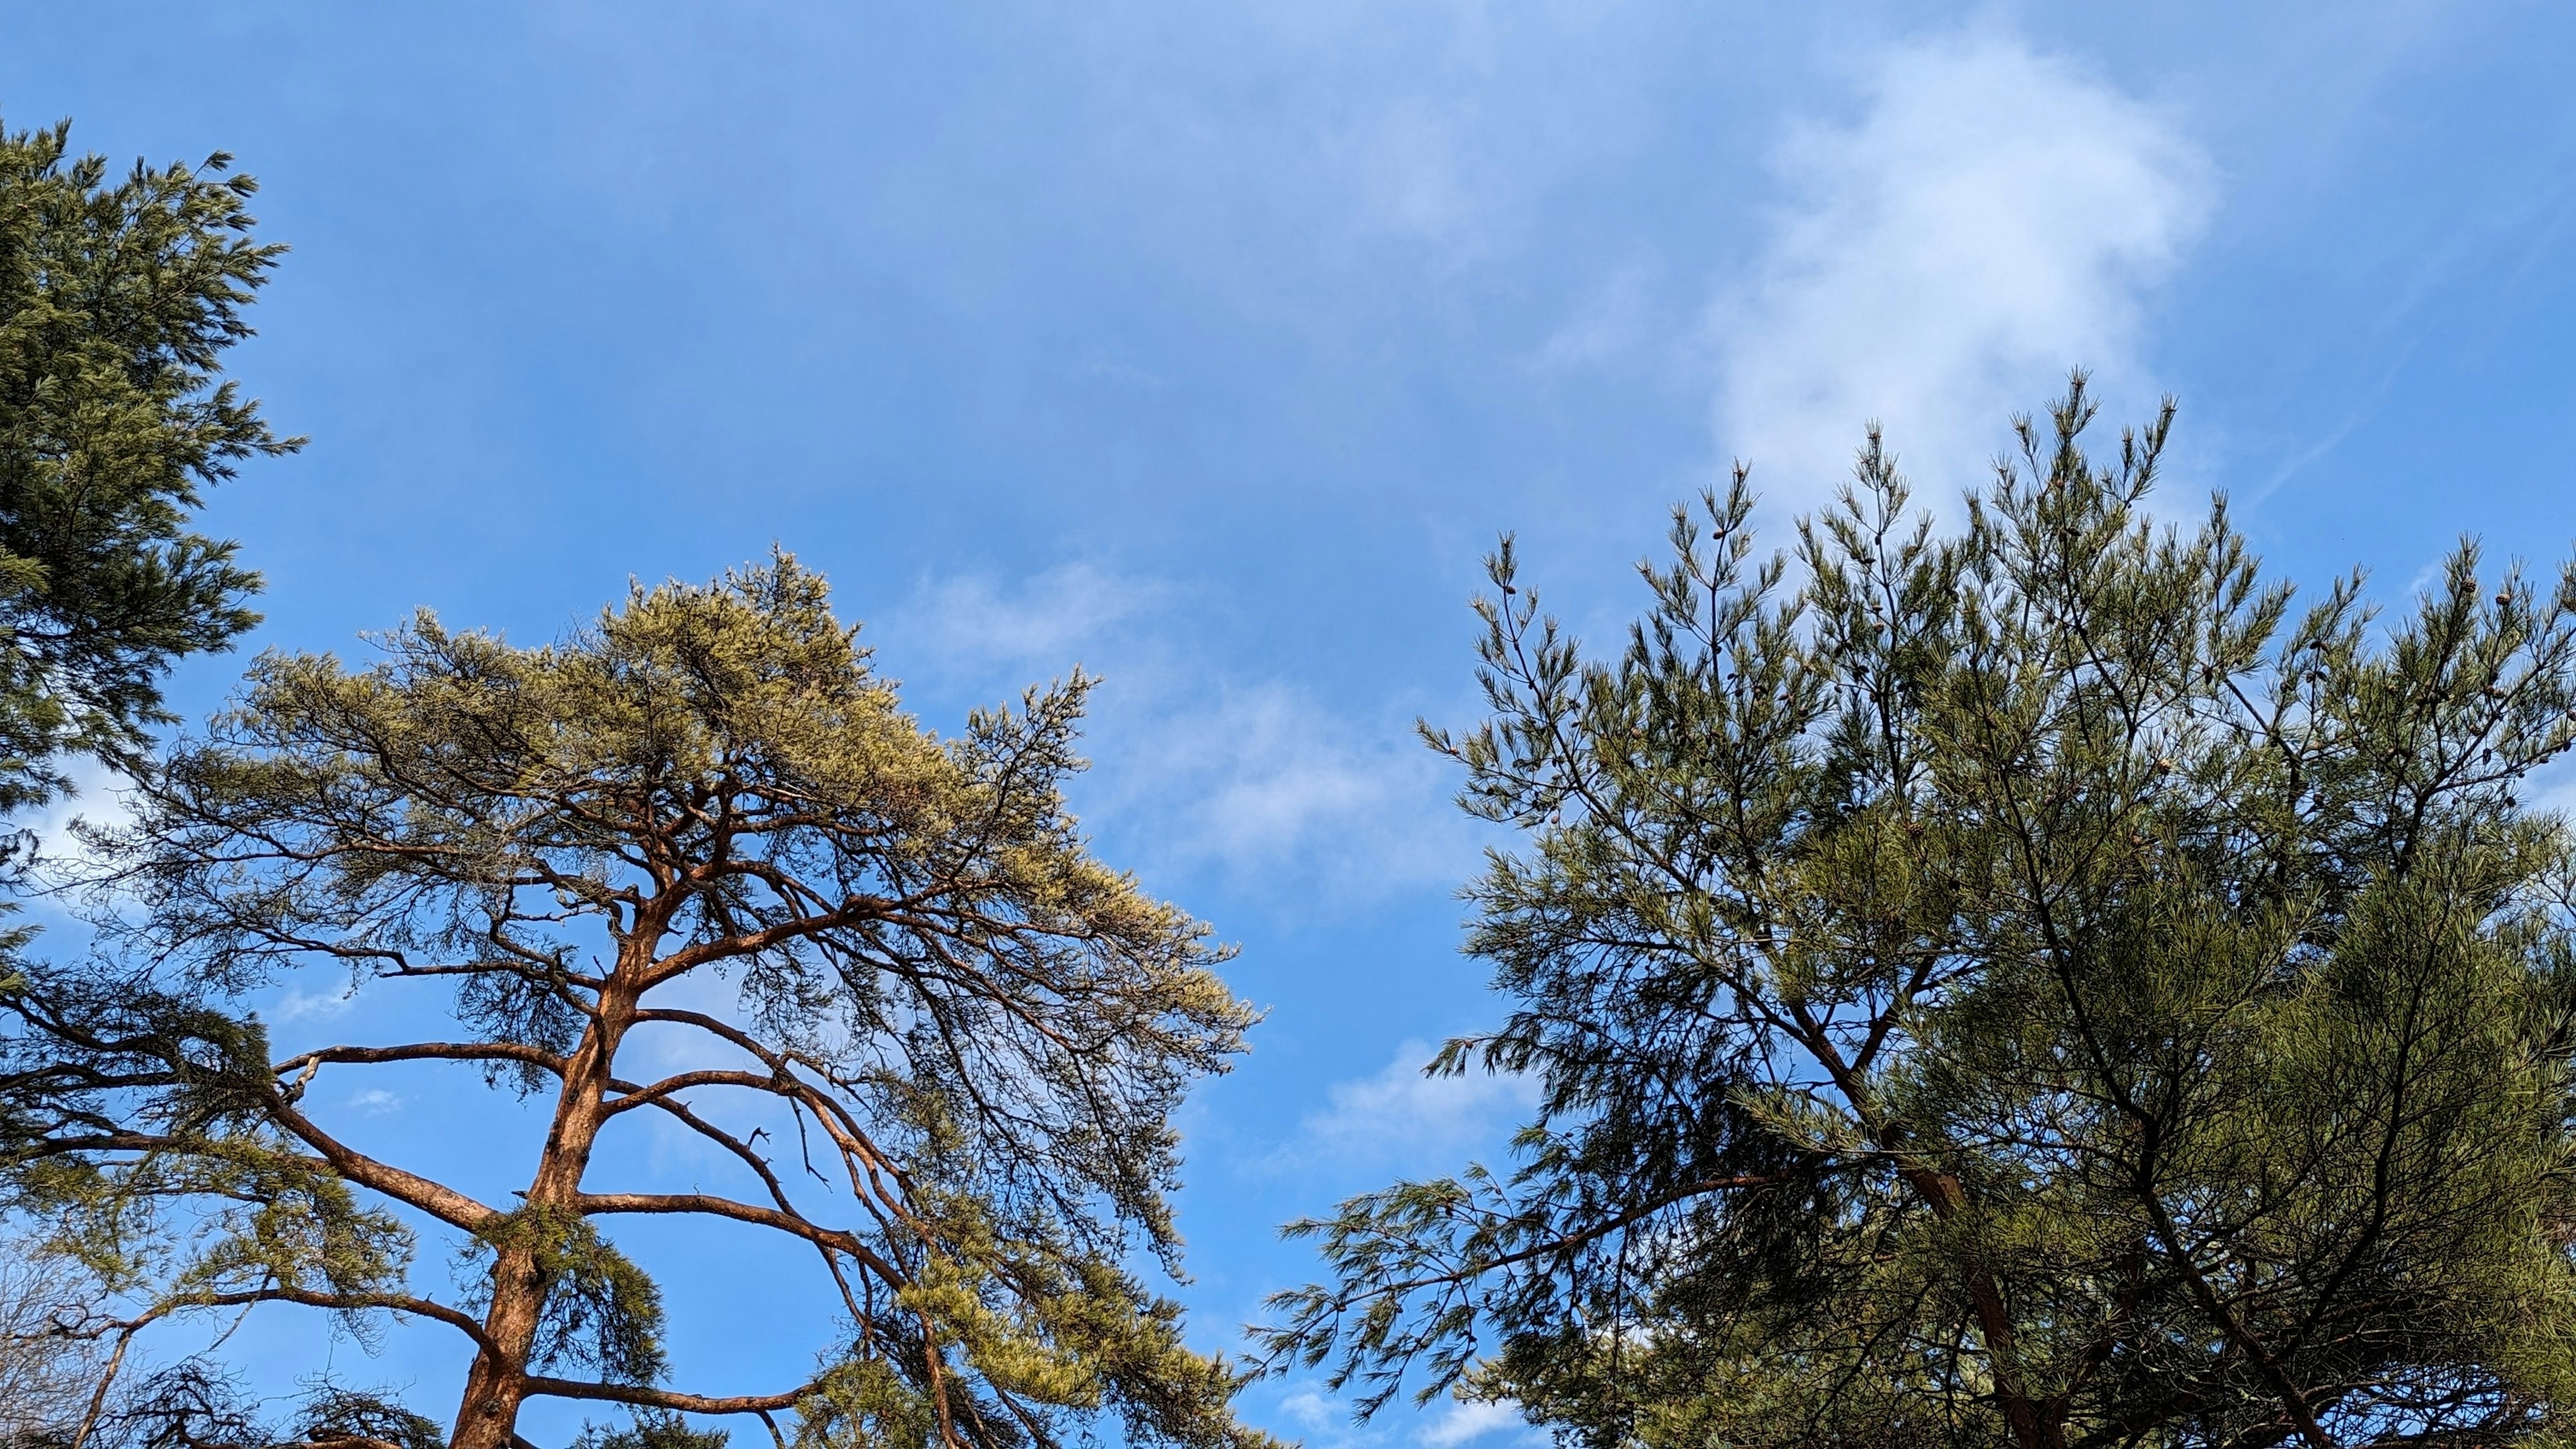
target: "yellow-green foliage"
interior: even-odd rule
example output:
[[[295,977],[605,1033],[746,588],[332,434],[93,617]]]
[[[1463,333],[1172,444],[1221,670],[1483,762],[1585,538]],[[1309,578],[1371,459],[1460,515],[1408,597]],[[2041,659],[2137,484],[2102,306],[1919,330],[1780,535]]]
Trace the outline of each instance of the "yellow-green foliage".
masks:
[[[1251,1444],[1227,1410],[1237,1375],[1182,1345],[1178,1313],[1123,1268],[1137,1250],[1174,1262],[1172,1111],[1195,1078],[1226,1066],[1255,1015],[1224,987],[1206,927],[1092,855],[1064,801],[1087,680],[1078,675],[940,738],[906,714],[812,574],[785,556],[705,585],[641,586],[583,630],[533,648],[419,616],[359,669],[326,655],[265,655],[233,708],[171,752],[127,826],[90,835],[104,885],[101,941],[147,969],[143,984],[61,972],[17,993],[28,1053],[67,1053],[68,1067],[30,1072],[20,1180],[92,1192],[102,1255],[131,1241],[122,1198],[147,1163],[240,1172],[230,1140],[290,1141],[318,1178],[255,1215],[183,1285],[259,1281],[371,1306],[387,1291],[325,1264],[374,1228],[317,1163],[353,1160],[298,1103],[312,1074],[370,1058],[368,1045],[282,1067],[230,1001],[310,965],[357,985],[423,979],[452,989],[447,1022],[383,1058],[463,1062],[555,1109],[519,1207],[503,1210],[392,1172],[354,1174],[372,1190],[465,1231],[484,1365],[471,1422],[506,1425],[510,1384],[572,1364],[650,1409],[665,1374],[659,1292],[586,1216],[595,1211],[699,1212],[791,1231],[818,1249],[852,1327],[805,1398],[807,1435],[1023,1444],[1106,1414],[1136,1443]],[[670,1113],[747,1165],[738,1202],[592,1193],[590,1149],[632,1113]],[[646,1027],[694,1041],[717,1078],[662,1090],[625,1080],[619,1051]],[[737,1137],[695,1109],[720,1090],[796,1116],[801,1131]],[[128,1129],[139,1156],[72,1146],[83,1124]],[[219,1198],[227,1187],[155,1167],[174,1193]],[[723,1020],[700,1014],[718,980],[739,994]]]

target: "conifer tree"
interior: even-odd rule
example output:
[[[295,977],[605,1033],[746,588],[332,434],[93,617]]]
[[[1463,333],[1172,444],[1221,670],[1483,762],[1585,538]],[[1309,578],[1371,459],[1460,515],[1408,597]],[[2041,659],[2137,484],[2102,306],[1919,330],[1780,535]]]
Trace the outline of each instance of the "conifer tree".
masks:
[[[301,440],[277,438],[218,367],[222,353],[251,332],[242,315],[285,247],[255,241],[247,203],[257,184],[219,151],[200,165],[136,166],[112,183],[103,157],[70,158],[67,122],[44,131],[0,132],[0,633],[0,813],[43,801],[60,787],[66,753],[129,764],[166,717],[158,681],[175,658],[224,646],[256,621],[244,605],[258,579],[234,561],[234,546],[188,530],[203,489],[230,476],[243,459],[292,451]]]
[[[2576,739],[2576,571],[2537,581],[2464,543],[2419,601],[2381,623],[2353,575],[2303,610],[2261,574],[2221,503],[2192,529],[2159,526],[2145,508],[2173,410],[2098,461],[2081,447],[2094,407],[2081,379],[1945,535],[1918,516],[1875,430],[1841,503],[1800,525],[1793,556],[1754,559],[1746,478],[1674,519],[1672,561],[1643,568],[1653,605],[1615,660],[1590,660],[1521,586],[1507,539],[1481,609],[1489,722],[1430,742],[1465,768],[1467,809],[1527,834],[1472,886],[1472,942],[1512,1010],[1499,1031],[1449,1044],[1430,1069],[1528,1072],[1544,1090],[1512,1168],[1394,1185],[1292,1229],[1318,1241],[1333,1279],[1277,1299],[1272,1362],[1322,1365],[1370,1411],[1407,1385],[1506,1400],[1585,1445],[2179,1446],[2552,1443],[2576,1421],[2576,1182],[2568,1121],[2576,985],[2568,824],[2528,803],[2530,773]]]
[[[751,1414],[801,1445],[1045,1446],[1104,1414],[1135,1444],[1255,1445],[1228,1412],[1236,1375],[1182,1345],[1179,1310],[1134,1276],[1137,1249],[1175,1267],[1173,1108],[1195,1078],[1224,1068],[1253,1016],[1220,982],[1205,927],[1091,856],[1062,800],[1087,680],[1032,693],[943,741],[918,727],[829,608],[823,581],[785,557],[709,585],[644,589],[559,643],[529,649],[418,617],[363,670],[317,655],[263,656],[234,708],[173,748],[137,789],[132,822],[93,834],[101,950],[89,963],[35,967],[0,1002],[11,1019],[0,1090],[17,1201],[141,1304],[119,1336],[170,1316],[272,1302],[328,1310],[362,1331],[392,1314],[453,1330],[461,1381],[455,1449],[509,1449],[525,1402],[550,1396],[635,1411],[600,1443],[679,1448],[722,1441],[681,1416]],[[614,1243],[614,1223],[637,1214],[691,1217],[715,1253],[732,1233],[776,1233],[803,1245],[846,1313],[846,1336],[772,1385],[672,1384],[656,1281]],[[349,1143],[311,1093],[316,1080],[420,1061],[535,1099],[547,1121],[510,1200],[487,1201]],[[420,1035],[277,1054],[240,999],[304,970],[415,998]],[[733,1186],[658,1193],[598,1179],[593,1153],[654,1119],[697,1137],[735,1166]],[[416,1225],[464,1246],[464,1291],[447,1293],[412,1270]],[[419,1417],[370,1400],[341,1418],[418,1427]]]
[[[59,795],[79,760],[132,767],[167,716],[161,679],[179,657],[224,648],[256,620],[245,604],[259,580],[235,562],[233,546],[191,530],[202,493],[248,459],[293,451],[301,440],[277,437],[219,367],[225,351],[251,333],[243,314],[285,247],[255,240],[247,205],[257,186],[219,151],[199,165],[136,166],[115,180],[101,156],[73,157],[67,123],[34,132],[0,129],[0,642],[0,915],[15,912],[27,856],[24,812]],[[61,1327],[87,1321],[93,1283],[51,1261],[0,1267],[0,1442],[35,1441],[43,1427],[75,1423],[58,1402],[98,1367]],[[24,988],[15,963],[34,933],[22,925],[0,931],[0,984]]]

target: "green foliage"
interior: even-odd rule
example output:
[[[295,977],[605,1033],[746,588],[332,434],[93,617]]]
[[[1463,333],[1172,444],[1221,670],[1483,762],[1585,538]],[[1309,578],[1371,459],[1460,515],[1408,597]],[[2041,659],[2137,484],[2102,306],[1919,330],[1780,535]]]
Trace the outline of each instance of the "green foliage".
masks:
[[[569,1363],[590,1369],[605,1383],[650,1384],[662,1378],[668,1364],[661,1340],[664,1317],[658,1288],[645,1273],[604,1239],[587,1219],[559,1208],[532,1205],[495,1220],[480,1229],[462,1257],[465,1263],[489,1263],[501,1249],[523,1254],[542,1306],[528,1362],[541,1373]],[[479,1312],[490,1307],[488,1282],[469,1295],[468,1304]]]
[[[2541,586],[2463,546],[2408,617],[2380,626],[2348,578],[2303,613],[2259,572],[2219,506],[2192,532],[2158,527],[2143,509],[2171,413],[2098,464],[2078,444],[2092,413],[2081,381],[1947,538],[1929,530],[1874,436],[1842,504],[1801,525],[1795,557],[1752,565],[1745,482],[1674,523],[1674,562],[1644,569],[1654,603],[1616,662],[1588,662],[1497,557],[1483,653],[1490,722],[1431,742],[1468,770],[1467,808],[1530,833],[1476,882],[1473,944],[1515,1008],[1500,1032],[1450,1045],[1433,1069],[1529,1072],[1544,1089],[1514,1172],[1397,1185],[1293,1230],[1316,1238],[1336,1280],[1279,1298],[1272,1361],[1327,1365],[1372,1408],[1409,1383],[1510,1400],[1579,1443],[1669,1445],[2197,1445],[2548,1441],[2576,1417],[2576,1188],[2567,1129],[2576,983],[2568,829],[2519,803],[2529,772],[2576,740],[2576,573]]]
[[[1107,1259],[1068,1252],[1059,1235],[1034,1225],[1018,1234],[998,1232],[996,1215],[976,1200],[925,1194],[912,1206],[933,1229],[926,1236],[923,1270],[896,1295],[916,1324],[931,1324],[983,1392],[946,1396],[951,1429],[960,1417],[974,1423],[978,1439],[1009,1422],[1017,1405],[1050,1405],[1082,1412],[1115,1410],[1130,1442],[1142,1445],[1224,1444],[1259,1449],[1267,1439],[1231,1423],[1226,1407],[1247,1376],[1184,1345],[1180,1305],[1148,1294],[1141,1283]],[[928,1391],[905,1367],[931,1346],[914,1331],[879,1326],[819,1378],[815,1392],[799,1405],[802,1446],[813,1449],[942,1444],[942,1396]],[[996,1282],[1014,1286],[1010,1296],[993,1293]]]
[[[240,460],[294,450],[301,440],[277,438],[216,366],[222,351],[250,333],[242,314],[284,248],[253,242],[246,204],[256,185],[219,153],[200,166],[137,167],[113,183],[101,157],[69,158],[66,123],[45,131],[0,132],[0,627],[12,646],[0,652],[0,813],[43,800],[62,784],[56,760],[67,750],[130,765],[164,714],[157,680],[176,657],[221,647],[255,622],[244,603],[258,579],[233,561],[233,546],[187,531],[202,488],[231,475]]]
[[[405,1408],[381,1392],[350,1389],[325,1382],[312,1385],[295,1420],[297,1435],[307,1444],[364,1446],[368,1449],[445,1449],[446,1435],[435,1421]],[[669,1449],[698,1449],[694,1446],[673,1445]],[[719,1444],[704,1449],[722,1449]]]
[[[798,1405],[797,1449],[859,1449],[863,1446],[912,1446],[942,1443],[942,1419],[934,1398],[894,1364],[889,1353],[871,1352],[848,1357],[827,1366]],[[918,1342],[906,1343],[899,1328],[886,1350],[919,1349]]]
[[[130,771],[166,714],[159,681],[177,658],[225,647],[256,620],[245,604],[259,580],[234,562],[232,546],[189,530],[201,493],[249,458],[293,451],[301,440],[277,438],[217,367],[223,351],[250,333],[242,315],[284,248],[254,241],[247,203],[256,186],[219,153],[200,166],[137,167],[113,182],[101,157],[71,158],[67,127],[0,134],[0,636],[0,816],[44,802],[66,787],[65,756],[87,755]],[[151,990],[112,970],[43,968],[23,960],[33,929],[0,929],[0,1020],[48,1023],[0,1040],[0,1207],[53,1214],[54,1239],[38,1260],[73,1254],[106,1275],[101,1290],[132,1287],[157,1271],[182,1295],[310,1250],[326,1278],[371,1275],[353,1260],[403,1252],[398,1228],[353,1209],[338,1186],[287,1166],[253,1126],[268,1062],[255,1026]],[[117,1132],[108,1100],[148,1095],[153,1131],[208,1146],[197,1158],[82,1162],[42,1144]],[[186,1376],[162,1384],[181,1409],[143,1438],[210,1425],[215,1379]],[[221,1205],[190,1244],[175,1244],[154,1207],[174,1194],[202,1194]],[[0,846],[0,860],[21,864],[23,834]],[[353,1250],[349,1234],[380,1241]]]
[[[30,965],[0,996],[0,1006],[21,1028],[0,1042],[0,1205],[43,1230],[35,1255],[76,1267],[106,1294],[138,1296],[155,1315],[239,1302],[244,1293],[320,1294],[343,1304],[342,1326],[364,1341],[376,1332],[375,1301],[400,1285],[412,1252],[411,1232],[383,1209],[363,1204],[349,1186],[266,1120],[277,1089],[261,1024],[159,991],[118,970]]]
[[[10,1040],[9,1071],[0,1077],[0,1164],[50,1161],[49,1145],[72,1133],[112,1133],[127,1119],[128,1098],[148,1093],[140,1118],[169,1136],[188,1137],[235,1134],[256,1121],[274,1088],[265,1031],[258,1022],[236,1017],[109,964],[27,963],[0,979],[0,1011],[24,1029]]]
[[[587,1423],[573,1442],[573,1449],[726,1449],[730,1438],[728,1431],[693,1429],[682,1417],[672,1412],[639,1411],[626,1428],[611,1428]]]

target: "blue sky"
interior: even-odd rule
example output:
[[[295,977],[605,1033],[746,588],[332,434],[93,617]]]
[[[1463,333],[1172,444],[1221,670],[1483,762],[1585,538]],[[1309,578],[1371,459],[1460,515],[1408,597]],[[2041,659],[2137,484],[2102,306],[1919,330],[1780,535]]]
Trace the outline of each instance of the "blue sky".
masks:
[[[1508,1082],[1421,1083],[1425,1043],[1493,1020],[1451,893],[1480,848],[1409,723],[1470,717],[1470,594],[1495,533],[1519,530],[1531,578],[1587,637],[1608,638],[1639,600],[1628,564],[1657,546],[1666,507],[1747,456],[1776,523],[1828,492],[1871,416],[1933,499],[1952,498],[2072,364],[2095,368],[2121,417],[2180,396],[2173,504],[2224,488],[2272,564],[2311,586],[2358,562],[2396,599],[2461,532],[2545,561],[2576,539],[2564,420],[2576,411],[2576,15],[2542,3],[1955,7],[1420,3],[1099,4],[1072,6],[529,4],[15,6],[0,53],[0,114],[19,127],[72,116],[81,147],[160,160],[230,148],[261,178],[264,233],[294,247],[233,367],[308,452],[249,470],[209,511],[270,579],[261,646],[342,649],[420,606],[533,641],[584,618],[636,576],[702,578],[782,543],[818,567],[934,726],[1079,663],[1106,676],[1080,805],[1103,850],[1242,945],[1231,979],[1271,1013],[1241,1069],[1197,1095],[1187,1115],[1195,1336],[1214,1348],[1310,1264],[1272,1229],[1350,1192],[1490,1151],[1522,1098]],[[729,1393],[789,1382],[819,1340],[813,1295],[745,1288],[780,1257],[717,1258],[622,1233],[665,1276],[682,1378]],[[392,1075],[336,1103],[353,1134],[497,1187],[521,1169],[515,1119],[462,1103],[444,1078]],[[327,1351],[350,1380],[416,1384],[415,1403],[444,1415],[463,1365],[444,1339],[396,1334],[376,1360],[287,1319],[254,1321],[231,1346],[277,1387]],[[1310,1382],[1253,1390],[1250,1417],[1314,1444],[1506,1444],[1516,1427],[1445,1402],[1355,1431]],[[399,1003],[341,1002],[318,980],[267,1003],[283,1037],[397,1030]],[[614,1170],[670,1181],[714,1171],[668,1142],[639,1141]],[[220,701],[239,662],[213,660],[177,682],[191,713]],[[551,1444],[580,1416],[547,1413],[530,1430]]]

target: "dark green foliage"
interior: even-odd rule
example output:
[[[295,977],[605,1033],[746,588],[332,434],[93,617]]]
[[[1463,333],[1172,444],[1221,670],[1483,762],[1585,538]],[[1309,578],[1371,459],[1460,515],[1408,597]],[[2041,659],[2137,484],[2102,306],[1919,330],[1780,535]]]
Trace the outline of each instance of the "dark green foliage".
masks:
[[[277,438],[216,366],[223,351],[250,332],[241,314],[284,248],[253,241],[246,203],[256,185],[217,153],[200,166],[137,167],[112,183],[102,157],[69,159],[66,126],[0,135],[0,627],[12,647],[0,651],[0,813],[43,799],[61,784],[56,760],[69,751],[130,764],[163,713],[158,679],[176,657],[221,647],[255,622],[244,603],[258,579],[233,561],[233,546],[188,531],[202,488],[230,475],[242,459],[291,451],[301,440]]]
[[[382,1393],[344,1388],[327,1383],[315,1385],[306,1397],[295,1424],[298,1437],[313,1445],[347,1445],[354,1449],[445,1449],[446,1435],[435,1421],[405,1408]],[[696,1449],[692,1446],[671,1446],[675,1449]]]
[[[588,1369],[604,1383],[649,1385],[662,1377],[667,1365],[661,1339],[664,1317],[658,1288],[641,1269],[601,1237],[589,1220],[573,1213],[530,1205],[482,1227],[462,1257],[475,1288],[466,1305],[478,1314],[489,1309],[489,1265],[497,1250],[512,1249],[525,1254],[543,1304],[528,1364],[542,1373],[568,1365]]]
[[[269,1113],[278,1093],[264,1028],[116,969],[94,964],[86,969],[34,965],[0,986],[0,1008],[19,1029],[0,1041],[0,1204],[47,1224],[47,1251],[77,1263],[111,1292],[149,1291],[161,1312],[237,1304],[248,1294],[324,1295],[345,1306],[344,1325],[364,1338],[374,1331],[363,1312],[400,1281],[411,1252],[410,1234],[383,1211],[363,1206],[335,1173],[276,1130]]]
[[[2528,773],[2576,739],[2576,573],[2540,585],[2463,547],[2409,616],[2380,627],[2347,579],[2302,615],[2259,574],[2221,507],[2192,533],[2157,529],[2142,509],[2170,414],[2098,465],[2078,445],[2091,413],[2081,381],[1948,538],[1929,531],[1873,437],[1853,493],[1801,529],[1795,558],[1752,566],[1744,484],[1674,524],[1675,562],[1645,570],[1655,604],[1615,663],[1587,662],[1497,558],[1483,655],[1492,722],[1433,743],[1467,768],[1469,810],[1531,833],[1476,883],[1473,945],[1515,1008],[1500,1032],[1450,1045],[1433,1069],[1531,1072],[1544,1089],[1515,1171],[1393,1186],[1309,1224],[1337,1280],[1280,1298],[1276,1361],[1324,1364],[1374,1406],[1409,1382],[1511,1399],[1577,1442],[1605,1445],[2211,1445],[2554,1442],[2576,1413],[2576,1185],[2567,1126],[2576,983],[2568,829],[2519,803]]]
[[[70,158],[65,124],[42,132],[0,132],[0,640],[0,817],[45,801],[65,786],[66,756],[84,755],[131,770],[164,712],[160,680],[178,657],[224,647],[256,620],[244,605],[258,578],[234,562],[232,546],[189,530],[202,491],[250,457],[293,451],[217,371],[222,352],[250,333],[242,314],[284,248],[255,242],[246,204],[256,185],[218,153],[200,166],[137,167],[113,181],[101,157]],[[213,1192],[231,1202],[211,1220],[222,1251],[194,1255],[190,1294],[262,1257],[347,1204],[335,1184],[281,1181],[245,1110],[264,1091],[265,1047],[255,1028],[133,985],[114,971],[45,970],[21,962],[31,929],[0,930],[0,990],[10,1016],[41,1019],[81,1042],[68,1059],[13,1038],[0,1045],[0,1209],[60,1208],[83,1221],[50,1249],[86,1258],[111,1290],[169,1245],[150,1241],[167,1191]],[[214,1370],[189,1362],[164,1369],[91,1439],[211,1444],[239,1431]],[[108,1172],[45,1153],[36,1143],[133,1129],[220,1144],[194,1162],[145,1153]],[[152,1121],[110,1124],[104,1103],[149,1082],[159,1095]],[[20,1338],[0,1352],[70,1363],[61,1336]],[[282,1203],[263,1211],[246,1194],[277,1187]],[[26,837],[9,836],[0,852],[15,865]],[[348,1269],[344,1243],[318,1252]]]
[[[133,1121],[116,1115],[118,1094],[143,1088],[154,1092],[148,1123],[154,1129],[179,1136],[218,1135],[255,1121],[272,1087],[266,1032],[256,1020],[244,1020],[159,988],[148,978],[101,962],[61,965],[31,964],[0,980],[0,1008],[66,1049],[21,1055],[0,1078],[0,1152],[26,1155],[72,1131],[113,1132]]]
[[[694,1429],[679,1414],[640,1410],[627,1428],[612,1428],[585,1423],[583,1430],[573,1443],[573,1449],[727,1449],[730,1433],[719,1429]]]

